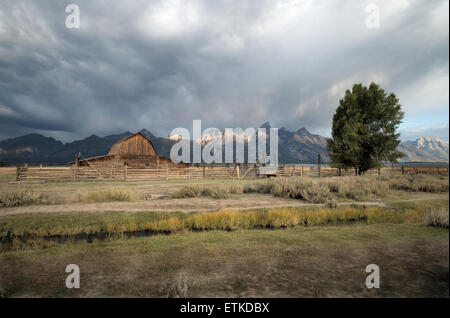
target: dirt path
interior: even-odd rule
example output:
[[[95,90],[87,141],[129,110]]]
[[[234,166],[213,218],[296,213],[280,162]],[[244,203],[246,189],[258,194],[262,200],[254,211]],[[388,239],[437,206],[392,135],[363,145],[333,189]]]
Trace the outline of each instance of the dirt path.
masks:
[[[324,204],[316,204],[298,200],[278,198],[271,195],[257,194],[250,194],[240,197],[225,199],[215,199],[206,197],[181,199],[155,199],[146,201],[130,202],[115,202],[95,203],[89,204],[83,203],[73,204],[32,206],[9,208],[4,208],[0,209],[0,216],[24,214],[29,213],[48,213],[81,212],[93,213],[105,211],[136,212],[152,211],[169,212],[180,211],[186,213],[200,211],[214,211],[224,209],[243,210],[255,208],[273,208],[286,207],[309,206],[321,206]],[[342,206],[354,204],[370,206],[386,206],[386,202],[382,201],[371,201],[369,202],[353,202],[337,203]],[[441,199],[443,196],[429,196],[420,198],[389,201],[390,202],[402,202]]]

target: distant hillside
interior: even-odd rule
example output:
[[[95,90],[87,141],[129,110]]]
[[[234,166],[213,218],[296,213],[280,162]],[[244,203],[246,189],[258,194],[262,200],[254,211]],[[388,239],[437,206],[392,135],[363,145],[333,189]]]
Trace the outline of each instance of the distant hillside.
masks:
[[[20,137],[8,139],[0,142],[0,161],[7,163],[36,163],[40,162],[57,163],[66,163],[74,160],[75,156],[78,152],[82,153],[83,157],[92,157],[106,154],[115,142],[131,134],[130,131],[122,134],[100,137],[93,135],[84,139],[65,144],[50,137],[45,137],[38,134],[31,134]]]
[[[129,132],[126,132],[121,134],[115,135],[111,135],[103,137],[99,137],[95,135],[92,135],[84,139],[65,144],[63,149],[51,155],[54,161],[61,162],[73,161],[76,154],[80,152],[83,156],[85,158],[93,157],[103,155],[108,153],[112,145],[119,140],[133,134]]]
[[[6,139],[0,142],[0,161],[9,163],[14,162],[21,162],[46,161],[51,160],[51,155],[60,151],[64,148],[64,144],[60,141],[58,141],[51,137],[45,137],[39,134],[30,134],[19,137]]]
[[[284,128],[280,128],[278,132],[279,138],[279,162],[284,163],[317,163],[318,154],[320,154],[322,162],[327,162],[329,159],[326,147],[326,138],[315,134],[311,134],[306,128],[301,128],[296,131],[292,132]]]
[[[101,137],[93,135],[83,139],[64,144],[60,141],[37,134],[32,134],[0,141],[0,162],[12,164],[25,162],[32,163],[66,163],[74,160],[76,153],[81,152],[84,158],[93,157],[107,154],[112,145],[119,140],[132,134],[130,131],[120,134]],[[322,162],[326,163],[329,159],[326,148],[326,138],[320,135],[312,134],[305,128],[301,128],[295,131],[290,131],[285,128],[280,128],[278,132],[279,138],[279,163],[317,163],[317,154],[321,154]],[[449,143],[439,138],[428,137],[423,137],[413,141],[400,143],[399,150],[407,155],[401,162],[449,162]],[[157,137],[147,130],[143,129],[141,133],[151,140],[160,156],[169,157],[171,147],[175,142],[167,138]],[[261,128],[270,128],[270,123],[264,123]]]

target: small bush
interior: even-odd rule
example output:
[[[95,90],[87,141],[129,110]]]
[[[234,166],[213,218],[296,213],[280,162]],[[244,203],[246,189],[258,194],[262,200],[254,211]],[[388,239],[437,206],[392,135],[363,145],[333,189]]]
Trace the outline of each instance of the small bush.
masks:
[[[203,191],[203,186],[199,185],[188,185],[188,186],[181,187],[183,188],[177,190],[169,195],[169,198],[190,198],[197,197],[201,196],[201,195]]]
[[[228,194],[230,194],[230,192],[229,188],[222,186],[216,185],[214,185],[208,188],[204,188],[201,194],[201,196],[207,196],[211,197],[215,199],[223,199],[228,197]]]
[[[337,203],[334,199],[330,199],[332,200],[328,200],[325,204],[326,209],[327,208],[334,209],[338,207]]]
[[[426,212],[424,216],[425,220],[426,221],[424,221],[427,226],[439,227],[444,228],[449,228],[449,211],[444,209],[440,209],[438,210],[433,210]]]
[[[35,191],[18,191],[14,192],[4,192],[0,193],[0,207],[9,207],[26,206],[36,204],[48,204],[52,203],[47,196],[44,195]]]
[[[274,185],[272,181],[268,180],[269,181],[261,182],[256,182],[246,183],[243,188],[243,193],[258,193],[267,194],[272,193],[272,190]]]
[[[398,176],[383,177],[383,179],[389,183],[391,189],[398,190],[418,192],[430,192],[434,193],[449,192],[449,184],[448,177],[442,177],[430,175],[416,175]]]
[[[189,290],[192,284],[192,283],[186,274],[182,273],[175,281],[167,281],[163,284],[162,288],[162,292],[166,298],[185,298],[189,297]]]
[[[117,189],[110,189],[104,191],[84,193],[80,193],[78,192],[73,195],[70,201],[72,203],[76,203],[81,202],[86,203],[109,202],[123,202],[132,201],[132,195],[131,191],[127,190]]]
[[[169,195],[169,198],[192,198],[196,197],[207,196],[212,197],[216,199],[220,199],[227,198],[231,194],[238,194],[244,192],[244,187],[241,183],[235,182],[234,183],[223,185],[213,185],[209,186],[197,185],[189,185],[182,188]]]

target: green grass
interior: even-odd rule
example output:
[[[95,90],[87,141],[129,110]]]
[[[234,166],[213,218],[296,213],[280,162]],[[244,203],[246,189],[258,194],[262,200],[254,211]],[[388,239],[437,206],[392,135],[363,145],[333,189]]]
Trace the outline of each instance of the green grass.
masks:
[[[81,213],[49,213],[14,215],[0,217],[0,243],[3,250],[34,248],[47,245],[49,239],[65,240],[118,239],[122,237],[176,233],[188,231],[208,231],[219,230],[228,231],[262,229],[275,229],[297,227],[306,227],[328,225],[343,225],[361,222],[366,224],[383,223],[435,225],[445,227],[444,223],[429,222],[430,213],[437,210],[442,210],[441,215],[448,214],[448,200],[437,200],[433,201],[419,201],[411,203],[394,204],[388,207],[343,206],[338,208],[314,207],[302,207],[246,210],[247,211],[225,210],[214,212],[192,213],[174,212],[170,213],[158,212],[140,212],[136,213],[116,212]]]
[[[375,224],[332,227],[308,227],[269,231],[265,230],[239,231],[234,232],[216,231],[196,233],[190,232],[181,234],[111,241],[50,246],[44,249],[20,250],[0,254],[0,289],[5,297],[165,297],[177,288],[181,277],[188,297],[276,297],[448,297],[448,247],[449,241],[448,230],[417,225],[399,224]],[[366,276],[365,269],[368,264],[377,264],[381,270],[381,288],[368,290],[364,284]],[[81,276],[81,288],[77,290],[65,288],[66,266],[74,263],[80,266]]]
[[[448,194],[446,196],[442,196],[442,198],[430,200],[430,199],[414,201],[406,201],[394,202],[388,202],[388,207],[395,210],[402,211],[410,209],[434,209],[447,208],[448,210],[449,204],[449,199]]]
[[[16,179],[16,175],[14,174],[1,174],[0,172],[0,183],[7,183],[13,181],[17,180]]]
[[[107,211],[108,212],[84,213],[50,213],[28,214],[6,216],[0,217],[0,238],[13,235],[18,237],[27,236],[69,235],[89,234],[93,234],[101,232],[107,232],[109,226],[126,231],[131,229],[138,224],[145,224],[149,222],[156,222],[175,217],[182,218],[187,216],[180,212],[163,213],[165,212],[147,212],[131,213]]]
[[[180,197],[185,197],[183,187],[194,184],[200,194],[193,194],[221,199],[230,197],[257,200],[261,195],[247,195],[247,193],[269,193],[275,196],[324,203],[316,206],[237,211],[232,209],[206,213],[158,212],[68,212],[52,213],[32,213],[0,216],[0,297],[174,297],[178,296],[201,297],[448,297],[448,196],[448,177],[400,178],[353,177],[349,178],[296,178],[272,180],[165,180],[144,183],[98,182],[27,184],[0,184],[0,194],[33,190],[51,203],[68,203],[76,196],[73,202],[95,202],[140,200],[150,193],[181,193]],[[364,287],[365,267],[373,262],[381,267],[382,289],[370,291]],[[75,263],[81,267],[81,290],[68,290],[64,285],[66,265]],[[336,207],[332,202],[347,202],[385,199],[386,208],[357,205]],[[420,201],[392,202],[396,200],[425,199]],[[31,204],[47,204],[31,200]],[[180,199],[180,211],[185,201]]]

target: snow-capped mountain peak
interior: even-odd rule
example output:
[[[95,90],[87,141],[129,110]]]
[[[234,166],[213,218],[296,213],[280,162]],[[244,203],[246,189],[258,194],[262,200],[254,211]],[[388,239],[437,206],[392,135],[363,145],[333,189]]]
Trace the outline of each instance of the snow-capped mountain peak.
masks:
[[[409,146],[408,147],[410,151],[413,150],[429,154],[438,159],[444,161],[449,161],[449,143],[441,138],[435,137],[429,137],[425,136],[419,138],[414,141],[408,141],[404,143]]]

